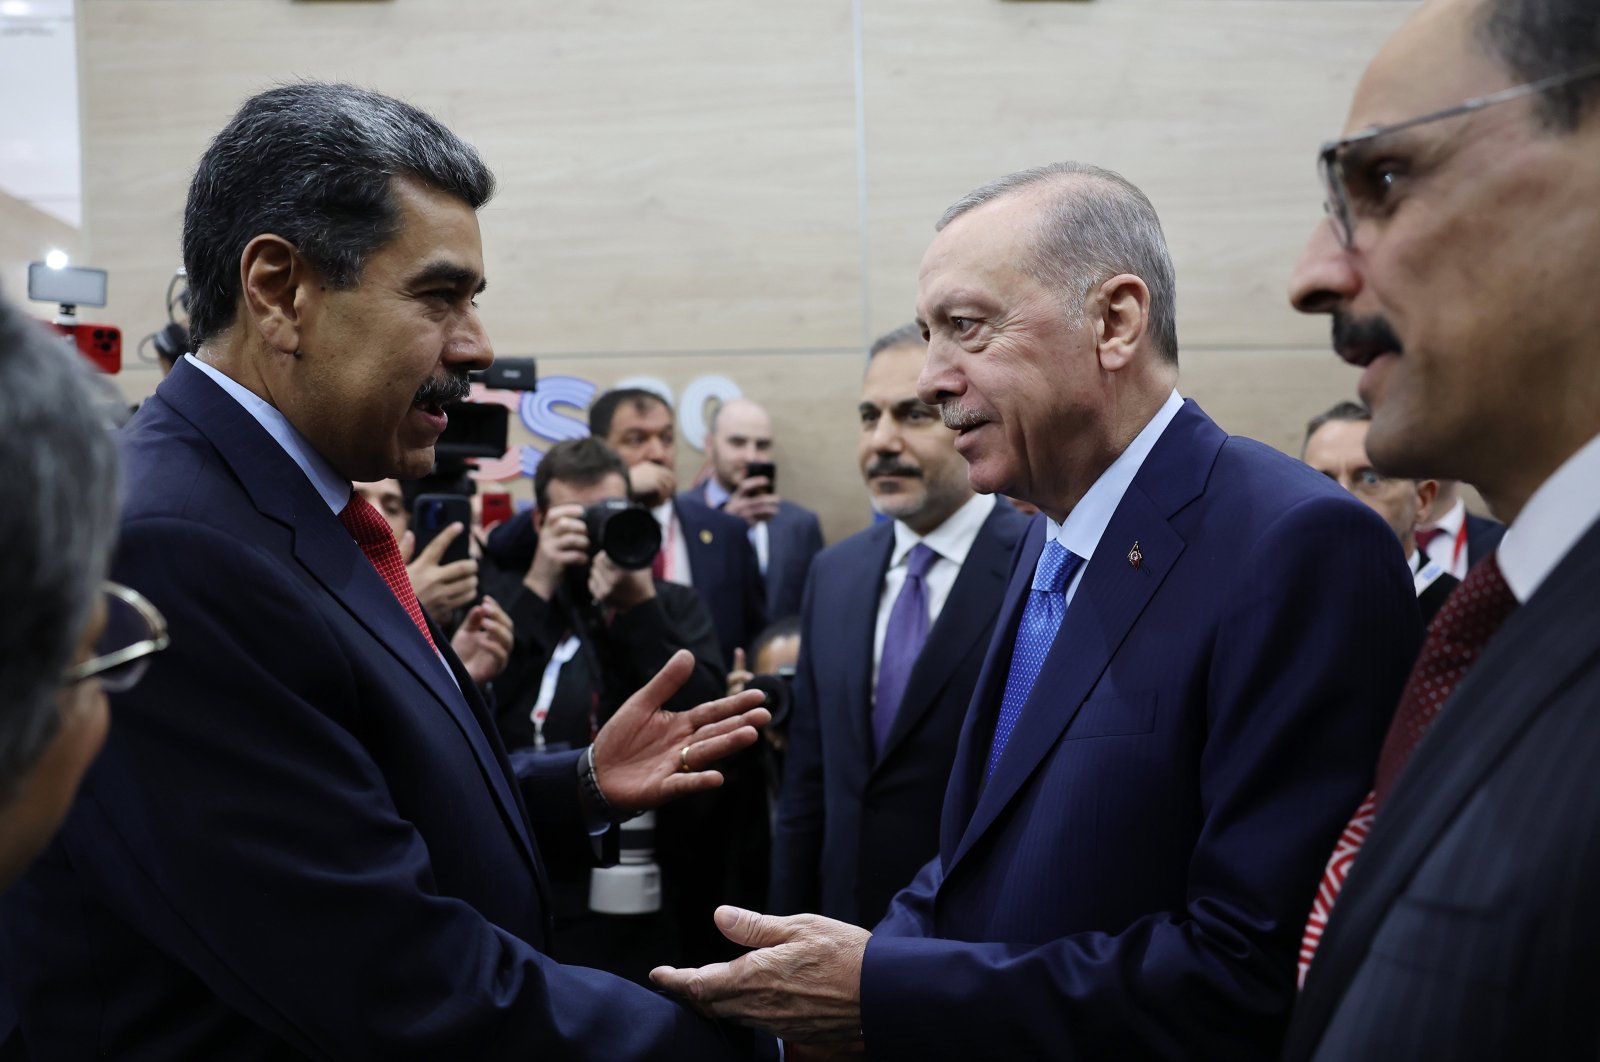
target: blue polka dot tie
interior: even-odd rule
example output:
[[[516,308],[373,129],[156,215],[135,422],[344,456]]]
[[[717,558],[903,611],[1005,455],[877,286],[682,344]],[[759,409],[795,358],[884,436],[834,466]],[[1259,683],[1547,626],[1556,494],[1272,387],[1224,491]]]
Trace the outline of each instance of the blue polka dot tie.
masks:
[[[1029,597],[1020,621],[985,775],[986,780],[991,776],[1009,739],[1062,623],[1065,610],[1065,587],[1083,560],[1052,538],[1046,545],[1037,564]]]

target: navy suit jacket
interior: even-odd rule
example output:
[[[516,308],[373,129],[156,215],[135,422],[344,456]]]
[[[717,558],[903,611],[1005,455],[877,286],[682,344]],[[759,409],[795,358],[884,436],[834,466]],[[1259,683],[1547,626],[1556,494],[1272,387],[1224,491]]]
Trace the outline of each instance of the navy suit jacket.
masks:
[[[573,756],[550,756],[520,793],[484,706],[437,628],[448,674],[376,571],[290,458],[238,404],[200,371],[180,363],[123,434],[126,499],[114,577],[142,590],[168,618],[172,642],[136,689],[113,698],[111,734],[57,840],[0,905],[1,947],[33,1058],[462,1059],[735,1057],[720,1030],[659,996],[601,972],[559,966],[543,952],[551,926],[542,857],[582,858],[590,846],[581,824]]]
[[[1333,909],[1294,1015],[1284,1058],[1407,1060],[1593,1059],[1600,1050],[1600,903],[1600,790],[1594,774],[1600,758],[1600,630],[1594,602],[1600,597],[1600,529],[1593,525],[1527,601],[1511,615],[1452,693],[1380,811]]]
[[[814,512],[786,499],[780,499],[777,513],[766,523],[768,538],[768,559],[764,577],[766,616],[772,621],[799,614],[807,577],[814,558],[823,548],[823,538],[818,517]],[[708,503],[703,487],[687,493],[689,497]]]
[[[868,926],[882,917],[891,899],[938,850],[939,817],[959,734],[1007,582],[1014,548],[1029,520],[1001,499],[982,525],[912,671],[902,703],[880,755],[874,752],[871,730],[873,651],[879,600],[894,543],[893,522],[880,522],[824,551],[814,564],[802,613],[802,643],[774,841],[771,907],[778,913],[814,912]]]
[[[992,779],[984,783],[984,768],[1019,619],[1045,532],[1041,516],[1024,539],[959,745],[941,824],[940,852],[895,901],[867,944],[861,981],[864,1039],[874,1059],[1071,1058],[1271,1059],[1279,1052],[1294,991],[1297,947],[1314,890],[1335,839],[1370,784],[1376,753],[1418,644],[1420,628],[1410,573],[1392,532],[1373,512],[1308,467],[1256,442],[1227,436],[1189,401],[1160,437],[1109,521]],[[1137,540],[1143,560],[1135,567],[1126,556]]]
[[[767,624],[765,593],[755,552],[748,539],[748,526],[742,519],[709,507],[695,492],[687,491],[675,496],[674,506],[688,552],[692,582],[710,612],[726,665],[731,667],[734,649],[747,647]]]

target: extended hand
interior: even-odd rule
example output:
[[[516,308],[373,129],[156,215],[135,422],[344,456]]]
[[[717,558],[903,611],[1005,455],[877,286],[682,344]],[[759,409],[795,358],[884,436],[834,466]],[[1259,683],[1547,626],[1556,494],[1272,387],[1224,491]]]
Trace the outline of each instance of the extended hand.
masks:
[[[629,468],[630,495],[646,506],[653,508],[672,498],[676,490],[676,478],[673,470],[652,461],[644,461]]]
[[[655,985],[681,996],[710,1015],[757,1028],[792,1042],[831,1044],[859,1040],[861,1031],[860,982],[864,951],[871,934],[865,929],[816,915],[771,916],[723,905],[714,913],[717,926],[733,942],[759,949],[730,961],[689,970],[659,967],[650,972]]]
[[[456,609],[470,602],[477,594],[478,580],[477,576],[478,562],[470,558],[441,565],[440,560],[446,548],[466,529],[458,521],[443,529],[413,560],[415,534],[407,530],[399,545],[402,559],[407,565],[409,579],[423,609],[437,621],[443,621]]]
[[[744,519],[751,527],[775,517],[780,507],[780,498],[770,490],[771,481],[763,476],[745,478],[723,506],[724,511]]]
[[[770,721],[770,712],[760,706],[765,695],[756,690],[705,703],[680,713],[660,709],[694,672],[694,656],[680,649],[644,687],[628,699],[599,731],[593,743],[596,781],[607,801],[618,810],[635,811],[656,807],[679,796],[721,786],[722,774],[706,767],[757,741],[757,728]]]
[[[452,639],[452,646],[474,682],[481,684],[492,680],[503,671],[508,661],[513,643],[512,623],[506,612],[490,596],[485,596],[480,604],[471,610]]]
[[[619,612],[626,612],[656,596],[654,581],[650,570],[626,570],[618,567],[607,554],[601,552],[595,556],[590,570],[589,591],[594,599],[615,609]]]

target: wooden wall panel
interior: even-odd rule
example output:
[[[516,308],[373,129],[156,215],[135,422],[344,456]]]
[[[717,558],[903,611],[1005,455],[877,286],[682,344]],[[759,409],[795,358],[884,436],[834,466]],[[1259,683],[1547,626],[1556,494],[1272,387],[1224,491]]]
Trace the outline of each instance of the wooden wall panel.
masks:
[[[1305,418],[1354,390],[1354,374],[1328,355],[1326,323],[1297,318],[1283,302],[1287,274],[1320,205],[1312,161],[1317,143],[1338,131],[1355,78],[1380,42],[1415,5],[1391,0],[1097,0],[1067,5],[977,0],[674,0],[673,4],[555,3],[550,0],[392,0],[379,4],[296,4],[281,0],[87,0],[81,5],[86,231],[83,261],[110,269],[113,304],[104,314],[133,340],[165,320],[160,297],[175,265],[183,192],[203,146],[247,94],[297,76],[348,79],[406,97],[433,111],[480,147],[502,184],[482,218],[491,286],[483,313],[500,354],[539,356],[542,372],[606,385],[643,374],[680,388],[705,375],[724,376],[775,412],[785,493],[821,509],[831,539],[869,519],[854,463],[854,409],[865,342],[911,317],[917,264],[939,212],[962,191],[1008,170],[1068,156],[1113,166],[1143,185],[1161,212],[1177,261],[1184,389],[1229,428],[1295,451]],[[154,371],[132,369],[121,382],[135,398],[154,388]],[[679,472],[691,476],[701,455],[683,447]]]

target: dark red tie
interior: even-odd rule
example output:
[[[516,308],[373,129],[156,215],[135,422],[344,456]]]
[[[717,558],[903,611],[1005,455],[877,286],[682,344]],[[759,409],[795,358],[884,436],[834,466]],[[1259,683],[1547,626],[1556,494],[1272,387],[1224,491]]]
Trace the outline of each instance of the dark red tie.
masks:
[[[353,493],[347,505],[339,515],[339,519],[402,605],[433,651],[438,651],[429,631],[424,614],[413,588],[389,523],[374,507],[358,494]]]
[[[1450,694],[1518,604],[1504,578],[1494,553],[1476,566],[1448,598],[1429,627],[1427,636],[1401,697],[1380,753],[1374,789],[1365,799],[1342,834],[1327,865],[1307,922],[1300,953],[1299,977],[1302,985],[1335,901],[1375,817],[1419,743],[1437,717]]]
[[[1416,544],[1419,550],[1427,554],[1430,543],[1444,533],[1441,528],[1417,528],[1414,533]]]

